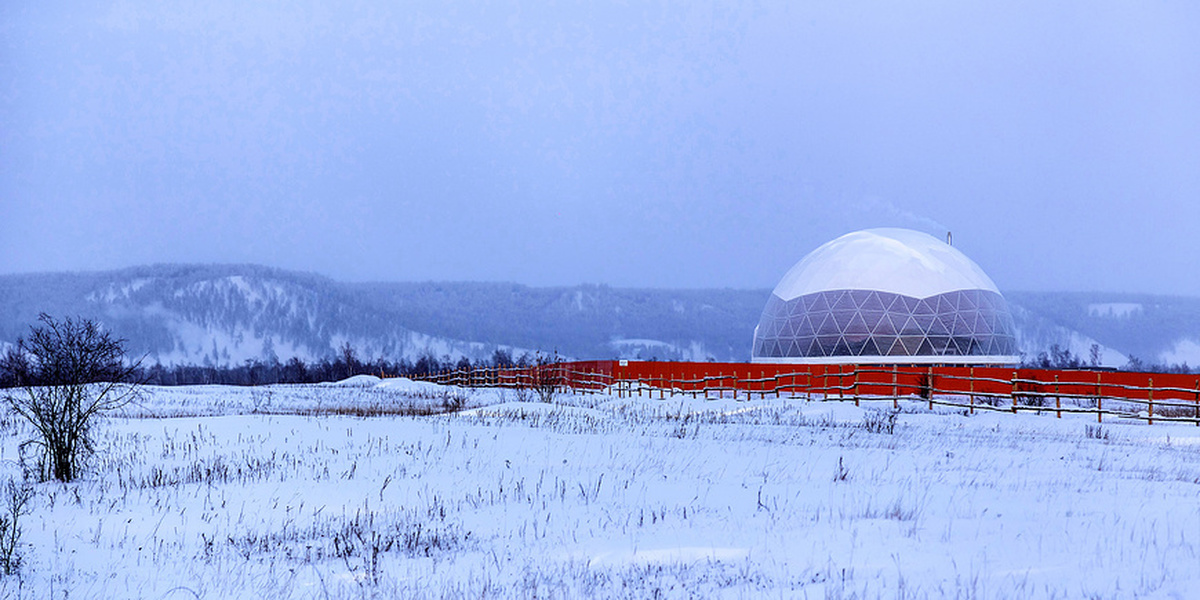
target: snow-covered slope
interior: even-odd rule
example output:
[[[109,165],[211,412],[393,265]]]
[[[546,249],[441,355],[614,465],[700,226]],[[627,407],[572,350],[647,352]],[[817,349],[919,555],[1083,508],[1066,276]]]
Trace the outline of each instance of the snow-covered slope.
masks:
[[[130,342],[130,350],[154,363],[236,365],[248,360],[287,360],[294,356],[309,361],[331,356],[348,343],[361,359],[413,360],[420,356],[485,358],[501,347],[516,356],[539,351],[577,358],[654,358],[662,360],[741,360],[748,351],[748,324],[755,320],[766,292],[722,290],[622,290],[599,286],[532,288],[511,284],[463,283],[347,284],[322,277],[250,265],[213,266],[163,265],[101,273],[0,276],[0,341],[11,341],[26,333],[39,312],[96,318]]]
[[[1094,351],[1099,366],[1116,368],[1125,365],[1130,357],[1117,350],[1109,347],[1084,334],[1057,324],[1021,306],[1010,307],[1017,327],[1017,344],[1022,355],[1028,358],[1033,358],[1055,346],[1067,351],[1090,365]]]
[[[252,266],[156,266],[91,276],[83,285],[74,285],[77,300],[59,315],[80,315],[98,319],[128,341],[131,352],[146,356],[149,363],[236,365],[248,360],[285,361],[294,356],[310,362],[333,355],[346,343],[362,358],[414,359],[424,354],[481,357],[495,349],[484,344],[465,342],[413,331],[401,325],[384,312],[367,307],[340,289],[340,284],[324,278]]]

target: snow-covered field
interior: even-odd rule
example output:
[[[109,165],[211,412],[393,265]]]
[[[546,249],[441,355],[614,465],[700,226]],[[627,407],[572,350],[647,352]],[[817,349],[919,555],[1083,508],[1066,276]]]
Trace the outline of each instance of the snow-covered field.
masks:
[[[19,575],[0,579],[0,598],[553,598],[557,597],[716,598],[1195,598],[1200,593],[1200,427],[1118,422],[1097,426],[1092,417],[926,411],[919,402],[905,403],[891,423],[891,401],[871,404],[783,400],[617,398],[609,395],[560,395],[554,404],[519,402],[515,394],[362,378],[339,385],[311,386],[151,388],[144,403],[104,423],[95,468],[77,483],[38,483],[31,513],[22,519],[25,563]],[[17,475],[16,444],[28,433],[10,418],[2,421],[2,458],[8,476]]]

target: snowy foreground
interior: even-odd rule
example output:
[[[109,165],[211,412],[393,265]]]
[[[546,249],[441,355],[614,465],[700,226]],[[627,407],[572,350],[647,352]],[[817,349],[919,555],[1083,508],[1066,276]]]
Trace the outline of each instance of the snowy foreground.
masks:
[[[361,377],[341,385],[312,386],[152,388],[144,404],[105,422],[96,467],[78,483],[39,483],[31,513],[25,517],[22,574],[0,579],[0,598],[552,598],[556,597],[847,598],[1200,598],[1200,427],[1105,422],[1078,416],[930,413],[918,402],[905,403],[888,433],[890,401],[867,404],[789,400],[620,399],[606,395],[561,395],[554,404],[518,401],[514,394]],[[16,445],[26,432],[10,419],[4,422],[3,463],[9,477],[17,474]]]

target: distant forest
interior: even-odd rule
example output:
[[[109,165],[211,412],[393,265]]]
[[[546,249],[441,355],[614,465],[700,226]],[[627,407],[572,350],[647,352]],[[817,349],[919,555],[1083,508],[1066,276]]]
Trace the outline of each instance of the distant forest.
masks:
[[[472,361],[464,356],[456,360],[447,356],[440,358],[428,354],[414,361],[360,360],[358,353],[348,345],[343,346],[338,358],[307,362],[294,357],[283,363],[276,361],[249,360],[239,366],[183,365],[165,366],[158,364],[140,368],[135,379],[146,385],[171,386],[196,385],[220,385],[251,386],[281,384],[308,384],[338,381],[357,375],[421,378],[441,372],[479,368],[506,368],[532,366],[556,361],[558,357],[525,353],[516,357],[504,350],[496,350],[489,359]],[[1095,361],[1075,355],[1068,350],[1055,345],[1050,350],[1022,362],[1021,368],[1062,369],[1096,369]],[[1122,370],[1167,373],[1191,373],[1200,371],[1185,364],[1148,364],[1134,358]],[[0,361],[0,388],[11,388],[21,384],[5,366],[5,361]]]
[[[490,359],[473,361],[465,357],[455,360],[448,357],[423,356],[414,361],[361,360],[354,350],[345,345],[337,358],[308,362],[294,357],[282,363],[275,361],[249,360],[239,366],[183,365],[164,366],[158,363],[140,368],[133,379],[145,385],[178,386],[187,385],[221,385],[250,386],[280,384],[306,384],[339,381],[357,375],[396,376],[418,378],[454,369],[521,367],[547,363],[556,360],[550,356],[526,353],[516,357],[504,350],[496,350]],[[9,388],[21,385],[12,372],[6,368],[6,361],[0,361],[0,388]]]

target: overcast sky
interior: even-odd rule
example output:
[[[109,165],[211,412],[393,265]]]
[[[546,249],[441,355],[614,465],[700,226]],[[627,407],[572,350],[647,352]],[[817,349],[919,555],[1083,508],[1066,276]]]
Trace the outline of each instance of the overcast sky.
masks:
[[[1105,290],[1200,295],[1200,2],[1066,2],[685,2],[669,3],[230,2],[205,0],[186,2],[3,2],[0,15],[0,273],[105,269],[160,262],[248,262],[321,273],[343,280],[501,280],[537,285],[604,283],[619,286],[771,288],[792,264],[825,241],[858,228],[901,225],[953,238],[1005,290]]]

